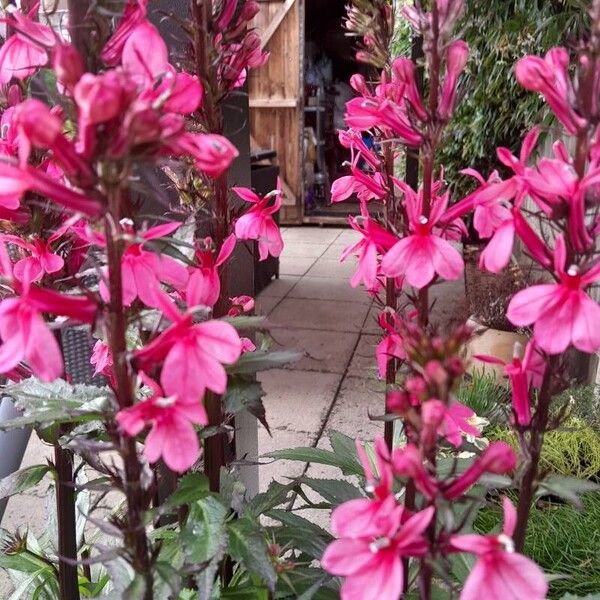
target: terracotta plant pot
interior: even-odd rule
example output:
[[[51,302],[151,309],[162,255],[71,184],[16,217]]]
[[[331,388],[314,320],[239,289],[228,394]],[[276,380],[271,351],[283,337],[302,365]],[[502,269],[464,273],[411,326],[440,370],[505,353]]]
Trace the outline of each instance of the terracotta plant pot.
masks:
[[[471,374],[484,372],[485,374],[494,375],[498,382],[505,380],[503,366],[484,363],[473,358],[476,355],[485,355],[492,356],[506,362],[512,362],[515,343],[520,343],[524,348],[529,340],[526,335],[512,331],[506,331],[490,328],[482,325],[474,319],[472,317],[466,322],[475,329],[475,334],[467,346],[467,357],[471,362],[468,370]]]

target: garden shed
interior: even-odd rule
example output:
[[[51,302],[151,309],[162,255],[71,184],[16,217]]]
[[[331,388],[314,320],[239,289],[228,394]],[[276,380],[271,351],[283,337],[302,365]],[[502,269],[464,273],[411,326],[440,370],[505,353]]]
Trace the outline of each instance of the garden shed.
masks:
[[[330,203],[330,185],[341,173],[349,156],[337,139],[337,130],[343,127],[344,104],[353,95],[347,81],[360,67],[354,62],[351,39],[346,36],[342,24],[345,7],[345,0],[259,0],[262,8],[253,23],[260,35],[262,47],[271,53],[269,62],[262,68],[251,73],[249,80],[251,139],[252,149],[271,148],[276,151],[285,197],[281,212],[281,221],[285,224],[315,223],[320,224],[341,224],[346,222],[348,204],[340,211]]]

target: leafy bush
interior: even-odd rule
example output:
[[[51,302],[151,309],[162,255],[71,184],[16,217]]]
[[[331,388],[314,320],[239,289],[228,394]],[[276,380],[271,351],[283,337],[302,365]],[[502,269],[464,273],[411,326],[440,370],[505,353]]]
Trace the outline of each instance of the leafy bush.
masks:
[[[573,417],[566,424],[564,428],[549,432],[545,436],[540,462],[541,469],[557,475],[596,480],[600,479],[600,437],[594,429],[578,418]],[[515,449],[519,448],[515,433],[505,428],[497,427],[487,432],[488,438],[509,443]]]
[[[459,172],[466,164],[486,174],[498,166],[495,150],[499,146],[506,146],[517,154],[522,134],[536,123],[551,124],[550,115],[541,98],[524,90],[516,81],[513,74],[513,66],[516,60],[527,54],[541,54],[551,47],[560,44],[569,46],[582,25],[587,13],[579,0],[469,0],[463,21],[465,41],[469,44],[471,54],[467,68],[465,87],[467,92],[446,132],[445,145],[439,150],[439,163],[445,165],[448,182],[455,190],[458,198],[471,190],[471,178],[460,176]]]

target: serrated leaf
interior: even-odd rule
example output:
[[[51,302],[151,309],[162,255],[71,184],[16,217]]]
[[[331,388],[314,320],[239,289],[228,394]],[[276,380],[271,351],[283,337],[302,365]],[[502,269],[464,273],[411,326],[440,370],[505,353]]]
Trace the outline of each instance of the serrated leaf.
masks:
[[[34,465],[15,472],[0,480],[0,500],[16,494],[19,494],[36,485],[41,481],[46,474],[52,470],[49,465]]]
[[[249,503],[245,510],[257,517],[274,508],[283,504],[286,500],[295,485],[295,482],[285,485],[273,480],[265,492],[257,494]]]
[[[216,555],[226,535],[225,523],[228,513],[228,509],[214,496],[210,495],[199,500],[190,507],[190,511],[185,525],[181,533],[181,541],[187,561],[191,563],[207,563]]]
[[[276,369],[302,358],[302,354],[288,351],[268,352],[258,350],[253,352],[248,352],[242,355],[238,362],[226,369],[229,374],[250,374],[271,369]]]
[[[334,453],[348,465],[353,465],[358,474],[362,474],[363,470],[356,449],[356,441],[352,438],[338,431],[332,430],[329,434],[330,442]]]
[[[572,503],[580,510],[584,507],[579,495],[590,492],[596,492],[600,491],[600,485],[588,480],[582,480],[575,478],[552,475],[540,482],[538,491],[536,496],[539,497],[549,493],[557,496],[562,499]]]
[[[266,394],[260,382],[239,380],[234,379],[230,384],[224,397],[224,404],[226,412],[234,415],[246,410],[256,418],[265,428],[271,434],[266,418],[266,411],[262,399]]]
[[[324,479],[301,477],[298,482],[309,487],[317,493],[334,507],[348,501],[364,497],[358,488],[347,481],[335,479]]]
[[[232,557],[239,562],[250,572],[260,577],[270,590],[274,590],[277,577],[268,553],[268,549],[263,532],[257,523],[248,516],[245,516],[229,523],[227,527],[229,535],[229,551]]]
[[[600,594],[591,594],[581,597],[583,596],[576,596],[570,593],[562,597],[561,600],[600,600]]]

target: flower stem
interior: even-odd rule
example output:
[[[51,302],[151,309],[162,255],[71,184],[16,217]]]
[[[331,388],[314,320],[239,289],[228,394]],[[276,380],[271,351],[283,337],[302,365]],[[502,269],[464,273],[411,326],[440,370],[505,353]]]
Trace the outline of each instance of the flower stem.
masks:
[[[121,409],[132,406],[134,402],[132,380],[127,362],[127,343],[126,339],[127,325],[122,299],[123,285],[121,263],[123,252],[122,233],[120,223],[120,214],[122,191],[119,183],[108,186],[108,212],[105,218],[105,235],[106,239],[110,296],[108,311],[108,334],[109,344],[113,359],[113,367],[116,384],[115,391],[118,404]],[[137,453],[135,439],[120,434],[119,439],[120,446],[119,450],[123,460],[125,476],[125,492],[127,503],[127,522],[124,534],[124,543],[135,572],[145,579],[146,587],[144,600],[153,600],[153,580],[148,540],[143,519],[143,512],[146,505],[145,493],[141,484],[141,473],[142,467]]]
[[[530,513],[538,483],[537,479],[539,472],[539,463],[545,435],[550,414],[550,407],[553,395],[552,387],[554,370],[556,363],[556,358],[552,357],[548,360],[538,399],[537,409],[533,419],[528,449],[529,457],[522,479],[519,494],[517,510],[517,519],[514,537],[515,550],[519,553],[523,551]]]

